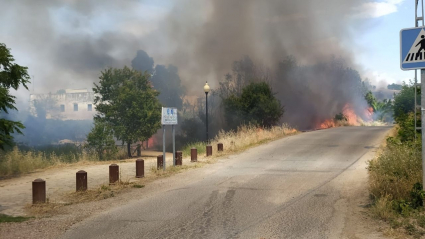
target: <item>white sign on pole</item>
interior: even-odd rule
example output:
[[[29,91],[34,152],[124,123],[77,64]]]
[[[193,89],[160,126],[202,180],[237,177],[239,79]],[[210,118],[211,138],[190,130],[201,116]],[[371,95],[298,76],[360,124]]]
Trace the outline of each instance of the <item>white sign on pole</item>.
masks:
[[[178,118],[177,109],[175,108],[170,108],[162,107],[162,120],[161,118],[162,125],[177,125],[178,123]]]

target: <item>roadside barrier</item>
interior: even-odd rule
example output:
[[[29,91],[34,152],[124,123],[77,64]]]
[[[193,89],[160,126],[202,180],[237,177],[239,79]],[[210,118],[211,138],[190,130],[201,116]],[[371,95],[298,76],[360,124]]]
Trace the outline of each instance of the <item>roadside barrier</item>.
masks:
[[[220,151],[218,152],[223,151],[223,143],[218,143],[217,146],[217,150]]]
[[[144,176],[144,160],[142,159],[137,159],[136,162],[136,178],[143,178]]]
[[[41,203],[45,203],[46,201],[46,181],[42,179],[38,178],[40,179],[35,179],[32,183],[32,188],[33,204]]]
[[[158,155],[157,158],[157,168],[158,170],[162,168],[163,168],[163,155]]]
[[[83,170],[81,170],[76,173],[76,191],[86,191],[87,189],[87,172]]]
[[[211,145],[207,145],[206,148],[206,154],[207,158],[208,156],[212,156],[212,146]]]
[[[192,148],[191,151],[191,162],[197,162],[197,149],[196,148]]]
[[[182,164],[182,152],[180,151],[176,151],[175,155],[176,161],[176,165],[177,165],[181,166]]]
[[[109,183],[112,184],[116,183],[119,179],[119,166],[116,164],[111,164],[109,167]]]

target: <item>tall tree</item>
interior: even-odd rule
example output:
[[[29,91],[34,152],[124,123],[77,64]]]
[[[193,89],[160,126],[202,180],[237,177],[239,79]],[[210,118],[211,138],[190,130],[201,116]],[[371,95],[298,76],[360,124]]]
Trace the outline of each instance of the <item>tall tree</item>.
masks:
[[[414,102],[415,104],[414,95],[414,87],[413,85],[403,84],[402,89],[398,94],[395,94],[394,99],[393,107],[394,111],[394,118],[397,122],[402,121],[407,118],[409,113],[414,111]]]
[[[161,103],[168,107],[175,107],[181,109],[183,104],[182,100],[185,90],[181,84],[181,80],[179,76],[177,67],[170,65],[167,67],[163,65],[156,65],[154,74],[152,77],[152,83],[155,89],[160,91],[159,99]]]
[[[132,68],[137,70],[143,72],[147,71],[149,74],[153,74],[154,70],[154,62],[153,58],[149,56],[146,52],[142,50],[138,50],[137,53],[136,57],[132,60]]]
[[[14,59],[6,45],[0,42],[0,118],[0,148],[3,149],[6,144],[12,144],[13,140],[12,134],[16,132],[22,134],[21,129],[25,128],[21,122],[17,121],[7,120],[3,115],[8,114],[8,110],[18,110],[15,106],[15,101],[16,97],[10,94],[10,88],[17,90],[21,84],[28,90],[27,84],[31,82],[29,82],[29,76],[27,72],[27,68],[14,63]]]
[[[232,95],[230,97],[223,100],[223,104],[225,109],[225,115],[227,122],[231,128],[235,128],[241,124],[253,124],[268,128],[276,124],[284,113],[284,110],[279,100],[276,99],[269,84],[265,82],[260,82],[258,83],[251,83],[244,87],[240,96]]]
[[[96,95],[94,101],[97,112],[95,119],[101,122],[106,122],[111,128],[116,138],[126,143],[127,145],[128,156],[131,157],[130,145],[137,141],[145,141],[155,133],[161,126],[160,118],[161,116],[161,105],[157,98],[159,92],[153,89],[149,77],[149,73],[144,73],[125,67],[122,69],[109,68],[101,72],[100,80],[99,84],[95,84],[93,90]]]

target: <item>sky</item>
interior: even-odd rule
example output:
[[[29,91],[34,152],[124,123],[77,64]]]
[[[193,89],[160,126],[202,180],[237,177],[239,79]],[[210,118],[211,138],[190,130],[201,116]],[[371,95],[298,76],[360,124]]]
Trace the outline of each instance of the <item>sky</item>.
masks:
[[[172,39],[154,38],[146,38],[163,26],[173,9],[173,0],[137,0],[120,2],[121,7],[113,8],[114,1],[102,1],[106,8],[93,1],[87,1],[75,7],[77,0],[48,1],[21,1],[0,0],[0,4],[4,10],[0,18],[0,22],[10,22],[0,26],[0,42],[5,42],[11,49],[17,63],[29,67],[29,73],[34,83],[29,88],[35,88],[35,92],[43,92],[61,88],[89,88],[99,74],[99,67],[110,66],[122,67],[122,61],[129,65],[135,54],[135,49],[142,49],[154,54],[155,63],[169,64],[167,51],[178,52],[180,45],[173,45]],[[366,19],[363,26],[350,35],[351,39],[349,43],[340,45],[348,50],[362,77],[371,79],[375,84],[385,86],[389,83],[400,83],[414,78],[414,71],[401,71],[399,59],[399,33],[402,28],[410,28],[414,26],[414,0],[357,0],[362,2],[355,10],[355,18]],[[191,22],[192,18],[178,17],[182,22],[178,23],[186,27],[196,29],[198,22]],[[190,7],[202,9],[198,1],[183,1]],[[199,11],[198,16],[191,16],[201,19],[209,15],[207,7],[205,11]],[[26,95],[29,93],[21,90],[17,94]],[[187,52],[199,50],[188,47]],[[87,59],[79,58],[83,54],[88,55]],[[57,81],[48,81],[44,79],[57,79]],[[287,19],[298,17],[289,15]],[[160,48],[161,44],[169,48]],[[20,99],[27,100],[23,95]],[[347,30],[353,27],[347,25]],[[121,32],[119,36],[114,32]],[[178,69],[184,73],[183,68]],[[49,7],[44,7],[40,2]],[[44,60],[50,59],[51,63]]]
[[[402,71],[400,68],[400,40],[399,38],[400,30],[404,28],[411,28],[415,26],[415,11],[414,0],[389,0],[385,1],[378,1],[374,3],[375,13],[369,14],[371,20],[366,31],[362,33],[356,41],[359,48],[359,54],[356,55],[356,62],[364,67],[366,76],[373,79],[378,83],[380,82],[397,83],[407,82],[414,79],[414,71]]]

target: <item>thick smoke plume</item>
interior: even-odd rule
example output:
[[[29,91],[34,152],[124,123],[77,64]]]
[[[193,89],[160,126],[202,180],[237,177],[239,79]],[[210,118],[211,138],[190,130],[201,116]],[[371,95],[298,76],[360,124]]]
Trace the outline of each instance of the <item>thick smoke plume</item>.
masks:
[[[109,67],[120,67],[130,65],[138,50],[143,49],[160,64],[172,64],[178,68],[179,75],[188,95],[202,95],[202,86],[207,80],[213,88],[217,88],[227,72],[232,72],[232,63],[248,55],[267,77],[285,108],[285,119],[296,123],[301,127],[311,126],[324,119],[332,117],[348,103],[362,109],[366,103],[356,94],[350,93],[350,83],[344,77],[345,70],[337,71],[335,67],[360,69],[353,62],[355,36],[363,26],[364,20],[357,18],[359,6],[365,1],[358,0],[347,1],[335,0],[304,0],[300,1],[284,0],[193,0],[159,1],[88,1],[67,0],[57,1],[3,1],[1,21],[9,24],[0,26],[0,40],[12,49],[12,53],[24,60],[23,65],[29,66],[30,74],[36,76],[36,91],[54,91],[61,88],[91,88],[93,81],[97,81],[100,70]],[[295,57],[297,67],[283,71],[282,65],[289,55]]]

